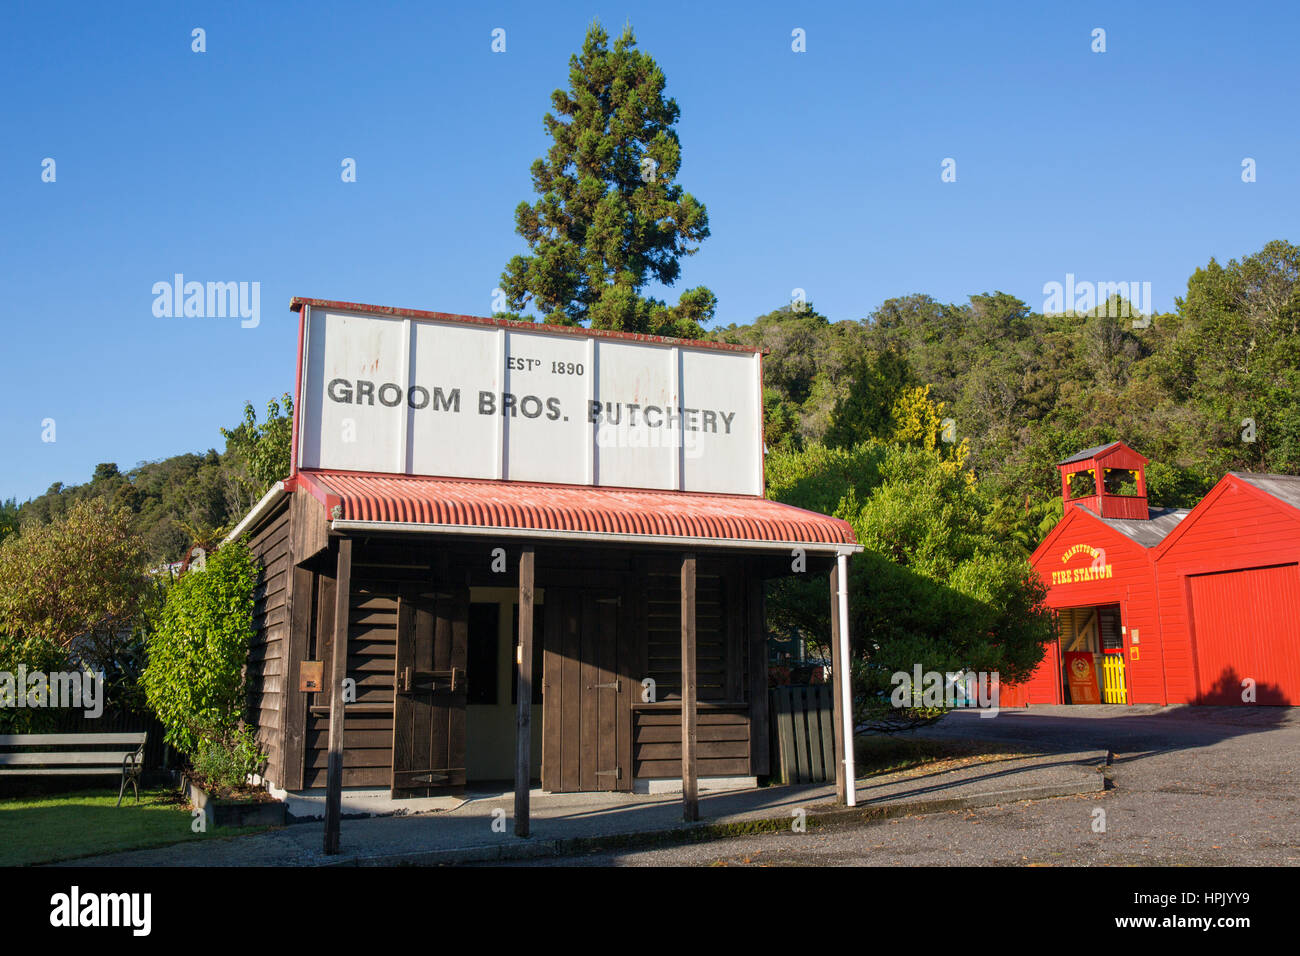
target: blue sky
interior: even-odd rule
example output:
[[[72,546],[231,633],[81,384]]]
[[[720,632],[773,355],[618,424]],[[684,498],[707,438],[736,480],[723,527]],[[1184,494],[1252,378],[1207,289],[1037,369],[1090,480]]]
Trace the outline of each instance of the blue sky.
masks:
[[[0,32],[0,272],[6,360],[0,386],[0,499],[87,480],[98,461],[121,465],[224,445],[217,428],[294,385],[296,318],[287,308],[294,295],[486,315],[504,263],[524,246],[513,230],[513,207],[531,196],[527,167],[547,146],[541,121],[593,16],[614,32],[630,19],[643,49],[657,58],[681,107],[682,184],[708,206],[713,234],[667,296],[701,283],[717,292],[721,323],[745,322],[786,302],[796,287],[833,320],[863,318],[888,297],[923,291],[947,302],[1002,289],[1041,309],[1044,283],[1065,279],[1151,282],[1156,309],[1170,309],[1195,266],[1250,254],[1272,238],[1300,239],[1300,133],[1293,116],[1300,80],[1293,44],[1300,18],[1294,3],[1144,3],[650,4],[192,3],[70,4],[6,4]],[[260,282],[261,324],[245,329],[237,318],[155,318],[152,285],[181,272],[190,280]],[[340,181],[342,158],[357,160],[357,183]],[[1257,182],[1241,182],[1242,158],[1257,160]],[[956,159],[957,182],[941,183],[941,162]],[[491,52],[492,29],[506,29],[506,53]],[[207,52],[191,52],[192,28],[205,29]],[[806,30],[806,53],[791,52],[792,29]],[[1092,53],[1092,30],[1106,29],[1106,53]],[[56,182],[41,182],[44,158],[55,159]],[[41,441],[43,420],[55,420],[55,442]]]

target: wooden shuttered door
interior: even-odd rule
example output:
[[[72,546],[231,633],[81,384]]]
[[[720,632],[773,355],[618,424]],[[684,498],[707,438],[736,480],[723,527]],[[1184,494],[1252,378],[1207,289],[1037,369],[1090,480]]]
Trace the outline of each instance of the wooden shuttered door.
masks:
[[[466,781],[465,763],[469,598],[467,587],[431,595],[409,590],[398,595],[394,680],[395,693],[392,753],[392,796],[397,799],[452,793],[462,794]]]
[[[762,583],[750,577],[748,565],[737,560],[700,558],[696,580],[697,773],[701,777],[746,775],[767,772],[767,704],[766,641],[763,629]],[[638,779],[673,779],[681,777],[681,591],[680,568],[658,563],[649,566],[638,621],[644,635],[644,656],[636,667],[655,682],[654,702],[643,702],[639,691],[632,705],[632,774]],[[763,729],[757,739],[752,732],[756,719]]]
[[[616,593],[549,588],[546,593],[543,669],[543,726],[542,787],[551,792],[631,790],[629,695],[632,691],[626,670],[628,657],[623,646],[622,605]]]
[[[355,682],[356,698],[345,706],[343,781],[344,787],[388,787],[396,798],[455,792],[464,786],[468,639],[468,589],[420,593],[418,582],[364,578],[354,582],[350,602],[347,676]],[[308,713],[303,787],[325,787],[328,758],[329,697],[324,691],[312,694]],[[321,577],[312,632],[326,674],[331,668],[333,579]],[[457,669],[455,692],[450,691],[450,670]]]

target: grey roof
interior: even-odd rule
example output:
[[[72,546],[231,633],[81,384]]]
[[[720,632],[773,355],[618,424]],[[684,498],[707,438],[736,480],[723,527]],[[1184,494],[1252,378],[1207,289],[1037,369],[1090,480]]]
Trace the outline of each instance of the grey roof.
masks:
[[[1074,454],[1058,464],[1062,465],[1076,462],[1092,458],[1101,452],[1121,443],[1118,441],[1113,441],[1108,443],[1083,450]]]
[[[1300,477],[1276,474],[1237,472],[1229,472],[1235,477],[1300,510]]]
[[[1161,543],[1168,534],[1189,514],[1191,509],[1149,508],[1149,516],[1147,520],[1134,519],[1098,518],[1105,524],[1144,547],[1151,548]],[[1098,517],[1093,511],[1082,508],[1094,517]]]

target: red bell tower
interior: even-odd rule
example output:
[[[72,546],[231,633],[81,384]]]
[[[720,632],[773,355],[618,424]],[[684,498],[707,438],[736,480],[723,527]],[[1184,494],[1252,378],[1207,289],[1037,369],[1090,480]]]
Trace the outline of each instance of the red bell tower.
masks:
[[[1062,482],[1062,497],[1065,504],[1079,504],[1102,517],[1137,520],[1149,520],[1145,470],[1148,460],[1120,440],[1081,451],[1058,464]]]

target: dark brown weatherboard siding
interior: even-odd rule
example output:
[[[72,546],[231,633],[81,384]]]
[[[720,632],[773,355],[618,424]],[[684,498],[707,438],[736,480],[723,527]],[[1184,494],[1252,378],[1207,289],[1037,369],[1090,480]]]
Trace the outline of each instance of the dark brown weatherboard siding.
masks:
[[[287,508],[256,532],[249,541],[250,551],[261,566],[254,594],[254,624],[256,632],[251,644],[246,668],[248,720],[256,726],[257,739],[268,755],[266,777],[279,785],[283,780],[283,754],[286,654],[289,620],[290,565],[289,548],[290,512]]]

